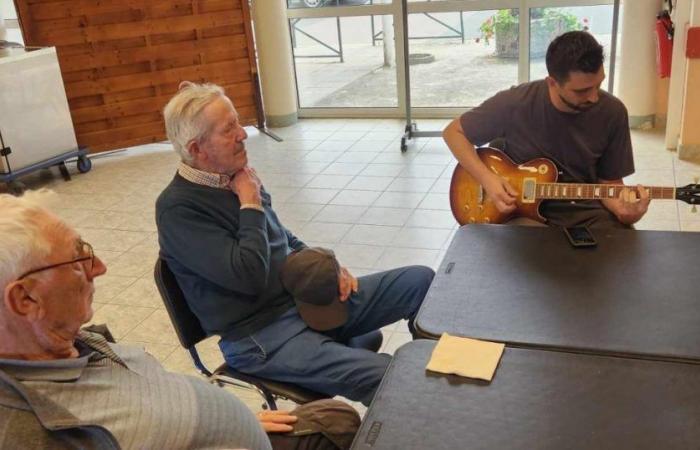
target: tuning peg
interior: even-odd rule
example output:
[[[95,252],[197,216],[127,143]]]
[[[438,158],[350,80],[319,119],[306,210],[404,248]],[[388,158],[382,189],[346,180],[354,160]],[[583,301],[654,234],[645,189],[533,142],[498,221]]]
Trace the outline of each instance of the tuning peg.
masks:
[[[697,206],[695,205],[693,205],[691,209],[692,214],[693,213],[696,213],[697,211]]]
[[[694,184],[698,184],[700,181],[700,177],[696,177],[698,176],[694,177],[693,176]]]

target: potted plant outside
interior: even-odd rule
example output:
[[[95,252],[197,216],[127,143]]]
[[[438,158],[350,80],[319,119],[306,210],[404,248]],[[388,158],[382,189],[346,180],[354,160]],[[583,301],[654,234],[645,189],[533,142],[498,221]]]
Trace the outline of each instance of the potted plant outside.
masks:
[[[586,19],[580,22],[578,18],[573,14],[561,11],[555,8],[532,8],[531,12],[530,29],[530,56],[534,58],[545,56],[548,44],[557,36],[568,31],[586,29]],[[519,9],[502,9],[485,21],[480,25],[481,37],[488,46],[491,41],[495,42],[495,55],[504,58],[518,58],[519,54]]]

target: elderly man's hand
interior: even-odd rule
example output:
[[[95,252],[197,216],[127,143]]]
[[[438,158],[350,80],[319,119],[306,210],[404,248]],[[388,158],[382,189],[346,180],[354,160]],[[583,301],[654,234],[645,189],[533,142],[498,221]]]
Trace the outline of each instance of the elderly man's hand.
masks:
[[[293,431],[293,426],[291,425],[297,421],[297,417],[293,415],[289,411],[277,410],[272,411],[259,411],[256,416],[266,433],[283,433]]]
[[[261,196],[260,192],[262,184],[254,169],[248,166],[236,172],[229,183],[229,188],[238,195],[239,199],[242,204],[252,204],[261,205]]]
[[[339,285],[340,301],[343,302],[347,300],[353,292],[357,292],[359,286],[358,281],[345,267],[341,267],[340,272],[339,281]]]

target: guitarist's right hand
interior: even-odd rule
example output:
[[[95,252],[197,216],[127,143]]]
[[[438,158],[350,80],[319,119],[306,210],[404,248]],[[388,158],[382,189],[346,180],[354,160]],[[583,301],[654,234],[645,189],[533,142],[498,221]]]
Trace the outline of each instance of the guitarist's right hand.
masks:
[[[502,213],[509,213],[516,209],[516,201],[518,193],[505,179],[494,173],[489,173],[487,179],[482,182],[482,185],[486,191],[487,198],[492,201],[498,210]]]

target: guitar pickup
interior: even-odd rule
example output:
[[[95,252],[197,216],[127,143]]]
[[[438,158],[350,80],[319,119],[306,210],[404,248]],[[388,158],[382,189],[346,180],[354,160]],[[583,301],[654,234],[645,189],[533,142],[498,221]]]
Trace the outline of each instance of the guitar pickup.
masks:
[[[534,203],[536,199],[536,189],[537,183],[536,178],[524,178],[522,185],[522,197],[521,199],[522,203]]]

